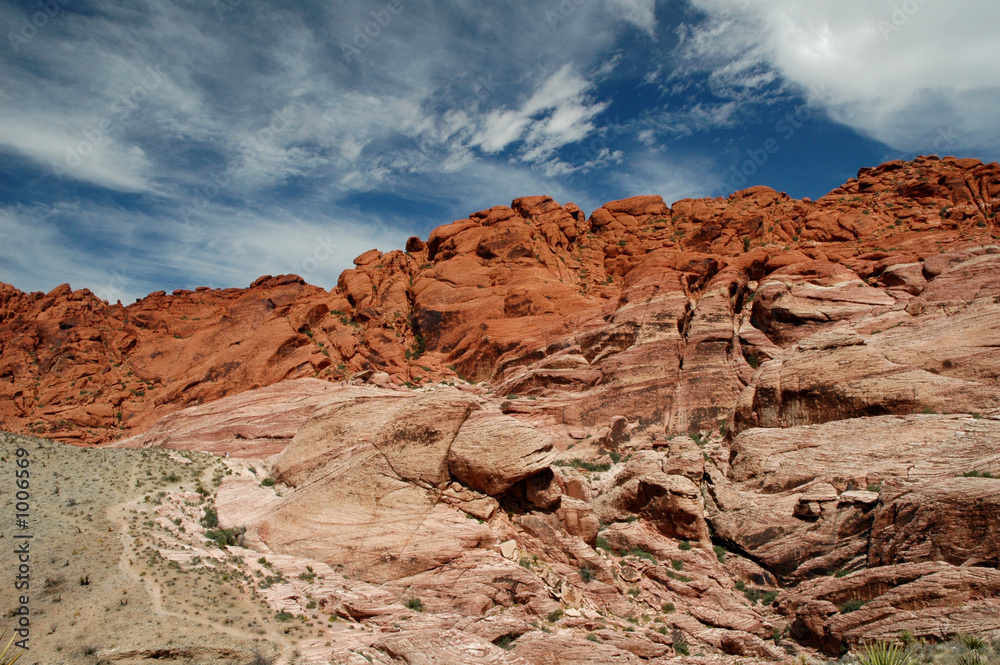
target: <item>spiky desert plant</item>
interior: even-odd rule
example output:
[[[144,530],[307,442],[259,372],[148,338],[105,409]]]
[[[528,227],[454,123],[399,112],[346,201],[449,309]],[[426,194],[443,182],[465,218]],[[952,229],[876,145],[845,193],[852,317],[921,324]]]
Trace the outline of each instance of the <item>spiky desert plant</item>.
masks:
[[[984,665],[987,661],[985,656],[980,651],[969,651],[958,656],[957,665]]]
[[[981,637],[974,635],[966,634],[962,634],[957,637],[964,647],[970,651],[979,652],[984,652],[989,649],[989,645],[987,641]]]
[[[913,661],[913,656],[902,646],[895,644],[883,642],[877,642],[866,645],[859,654],[858,659],[859,665],[911,665]]]
[[[7,643],[2,652],[0,652],[0,665],[13,665],[24,654],[23,650],[15,654],[13,653],[9,653],[14,643],[17,634],[11,636],[10,640]],[[6,628],[1,636],[0,634],[0,645],[6,636],[7,632]]]

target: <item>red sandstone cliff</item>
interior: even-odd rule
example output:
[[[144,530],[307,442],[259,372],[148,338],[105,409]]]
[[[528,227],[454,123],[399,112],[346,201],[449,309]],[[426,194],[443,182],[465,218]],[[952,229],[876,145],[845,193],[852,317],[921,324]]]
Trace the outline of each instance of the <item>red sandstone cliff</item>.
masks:
[[[588,217],[572,203],[561,206],[547,197],[525,197],[435,229],[426,242],[411,237],[405,252],[365,252],[329,293],[294,276],[262,277],[245,289],[156,292],[127,307],[110,306],[88,291],[63,285],[48,293],[24,293],[0,283],[0,427],[74,442],[101,443],[140,430],[176,409],[290,378],[315,377],[337,382],[366,369],[388,372],[395,383],[418,384],[461,376],[507,392],[553,398],[568,424],[593,424],[615,413],[665,421],[671,431],[713,427],[724,418],[754,370],[743,357],[759,362],[826,322],[919,294],[937,269],[926,262],[947,249],[993,243],[996,234],[1000,167],[971,160],[932,157],[862,169],[858,177],[816,201],[796,200],[765,187],[750,188],[723,199],[681,200],[668,207],[657,195],[609,202]],[[795,294],[797,282],[827,286],[854,281],[857,288],[837,293],[819,309]],[[737,315],[754,296],[750,325],[736,328]],[[558,396],[583,391],[590,397],[562,406]]]
[[[812,647],[833,654],[868,640],[894,640],[902,630],[927,639],[1000,630],[1000,449],[1000,242],[1000,165],[928,157],[871,168],[814,203],[757,186],[723,199],[683,200],[669,207],[656,195],[607,203],[590,216],[545,197],[521,198],[436,229],[426,242],[411,237],[405,252],[365,252],[330,293],[292,276],[260,278],[250,288],[153,294],[123,309],[65,285],[43,295],[0,285],[0,427],[78,443],[151,446],[225,453],[264,468],[282,488],[279,494],[248,472],[221,481],[215,501],[221,523],[244,530],[250,546],[288,558],[290,574],[322,569],[324,585],[309,588],[324,611],[366,623],[375,662],[552,663],[669,662],[687,642],[714,653],[775,660]],[[429,614],[410,624],[405,598],[422,597]],[[334,662],[352,662],[352,648],[337,642]],[[447,660],[455,652],[489,654],[492,660]]]

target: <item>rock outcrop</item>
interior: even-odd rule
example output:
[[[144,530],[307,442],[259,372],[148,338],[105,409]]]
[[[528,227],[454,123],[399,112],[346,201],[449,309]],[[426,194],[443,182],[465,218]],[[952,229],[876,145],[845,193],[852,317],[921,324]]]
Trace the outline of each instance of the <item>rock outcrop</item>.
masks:
[[[127,307],[103,303],[87,290],[26,294],[0,284],[0,420],[5,428],[75,443],[210,451],[254,469],[221,481],[216,502],[222,527],[244,529],[247,546],[327,570],[339,581],[322,598],[323,610],[359,621],[375,632],[322,656],[345,664],[362,652],[369,662],[661,663],[689,651],[773,661],[817,649],[833,654],[870,639],[893,639],[901,629],[925,639],[998,630],[1000,364],[994,324],[1000,317],[1000,165],[925,157],[873,167],[817,201],[796,200],[765,187],[669,205],[655,195],[609,202],[587,217],[578,207],[538,195],[480,211],[407,242],[406,251],[364,253],[329,292],[291,276],[261,278],[248,288],[153,294]]]

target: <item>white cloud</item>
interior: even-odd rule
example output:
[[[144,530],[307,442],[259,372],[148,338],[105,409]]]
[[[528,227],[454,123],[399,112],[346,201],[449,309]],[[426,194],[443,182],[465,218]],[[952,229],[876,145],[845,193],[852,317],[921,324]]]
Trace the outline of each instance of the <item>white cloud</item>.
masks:
[[[953,136],[953,144],[939,147],[955,150],[997,149],[996,129],[1000,116],[1000,42],[995,38],[1000,21],[1000,4],[963,0],[845,0],[836,3],[818,2],[691,0],[692,4],[707,13],[709,21],[690,32],[685,47],[688,56],[701,61],[732,80],[749,83],[761,75],[759,66],[770,68],[789,83],[804,90],[811,100],[822,105],[832,118],[901,150],[929,150],[943,131]]]
[[[655,0],[619,0],[578,3],[553,26],[539,6],[528,3],[408,3],[356,58],[346,61],[341,48],[384,2],[275,4],[243,3],[221,17],[211,3],[141,0],[123,5],[80,0],[82,10],[67,8],[19,52],[0,51],[5,84],[0,92],[0,152],[26,157],[42,175],[101,126],[102,140],[58,181],[38,177],[39,189],[14,193],[23,204],[0,207],[0,279],[28,289],[47,289],[64,280],[124,303],[148,291],[176,286],[247,284],[261,273],[304,272],[308,280],[330,287],[354,256],[372,247],[391,250],[424,225],[536,192],[594,207],[612,171],[632,167],[621,147],[602,139],[601,117],[610,100],[598,97],[595,87],[626,64],[618,38],[650,45],[658,27]],[[0,35],[35,10],[0,5]],[[309,272],[307,261],[330,233],[339,248]],[[165,76],[135,94],[150,67],[161,68]],[[128,114],[116,109],[125,95]]]
[[[654,39],[657,25],[655,14],[655,0],[611,0],[609,4],[612,11],[618,14],[623,19]]]
[[[471,144],[488,153],[496,153],[523,139],[523,150],[519,156],[522,161],[541,164],[551,160],[556,150],[568,144],[579,142],[595,129],[594,118],[607,108],[607,102],[594,102],[587,98],[592,84],[577,73],[572,65],[566,65],[539,84],[532,96],[516,109],[502,109],[490,112],[483,118],[481,127],[471,139]]]
[[[226,207],[211,205],[200,212],[197,224],[159,218],[110,206],[85,203],[0,207],[0,265],[3,279],[23,290],[50,290],[60,283],[69,282],[75,288],[89,288],[102,299],[129,303],[153,290],[204,286],[246,286],[262,274],[298,273],[309,282],[329,289],[335,285],[341,271],[358,255],[374,247],[388,249],[402,246],[408,233],[367,215],[363,220],[343,213],[334,223],[325,218],[309,219],[280,209],[235,213]],[[115,240],[103,243],[93,241],[102,234]]]

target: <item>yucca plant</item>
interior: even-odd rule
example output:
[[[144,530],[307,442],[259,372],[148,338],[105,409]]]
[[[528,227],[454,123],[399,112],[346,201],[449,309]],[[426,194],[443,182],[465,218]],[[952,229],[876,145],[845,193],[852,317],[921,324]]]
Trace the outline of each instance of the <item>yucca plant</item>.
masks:
[[[963,634],[958,636],[959,641],[970,651],[977,652],[986,652],[989,648],[988,642],[984,639],[978,636],[966,634]]]
[[[23,655],[24,651],[22,650],[15,654],[10,651],[14,644],[16,634],[14,634],[7,643],[2,652],[0,652],[0,665],[13,665]],[[6,636],[8,630],[4,630],[3,634],[0,637],[0,645]]]
[[[859,665],[911,665],[913,662],[913,656],[903,647],[899,645],[885,642],[875,642],[865,646],[859,654],[858,659]]]
[[[980,651],[969,651],[959,656],[957,661],[957,665],[984,665],[987,661],[985,656]]]

